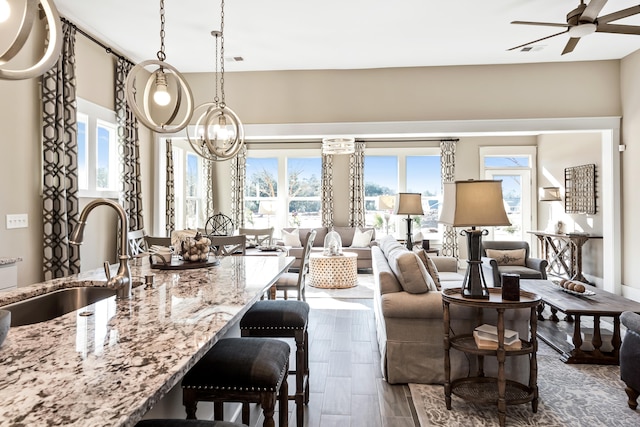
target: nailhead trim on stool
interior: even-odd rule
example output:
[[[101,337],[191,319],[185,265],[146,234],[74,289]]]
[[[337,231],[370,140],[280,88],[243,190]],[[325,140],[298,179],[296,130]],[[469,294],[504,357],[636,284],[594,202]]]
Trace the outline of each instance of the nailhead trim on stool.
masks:
[[[190,420],[172,419],[149,419],[138,422],[134,427],[248,427],[244,424],[241,424],[223,421]]]
[[[257,302],[247,311],[240,322],[241,336],[247,337],[294,338],[296,342],[296,369],[288,372],[296,375],[296,392],[288,398],[294,400],[296,404],[296,427],[302,427],[304,423],[304,406],[309,400],[309,369],[308,332],[309,304],[303,301],[289,300],[262,300]]]
[[[262,407],[264,415],[264,427],[276,426],[273,418],[276,400],[279,402],[279,426],[288,426],[288,391],[287,380],[289,365],[290,348],[286,342],[261,338],[228,338],[218,341],[204,356],[182,379],[183,401],[187,414],[187,419],[195,419],[197,401],[207,401],[214,402],[214,419],[223,420],[223,402],[243,402],[242,423],[249,424],[249,408],[246,403],[259,403]]]

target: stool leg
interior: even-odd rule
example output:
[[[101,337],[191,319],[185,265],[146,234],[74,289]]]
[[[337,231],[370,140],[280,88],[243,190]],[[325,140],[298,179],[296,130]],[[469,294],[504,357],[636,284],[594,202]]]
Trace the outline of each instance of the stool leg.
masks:
[[[222,401],[215,401],[214,404],[214,420],[220,421],[224,420],[224,405]]]
[[[194,390],[186,388],[188,389],[183,389],[183,404],[185,408],[187,416],[187,419],[196,419],[197,401],[197,392]]]
[[[243,424],[250,425],[250,407],[248,402],[243,402],[242,405],[242,420]]]
[[[278,397],[279,399],[279,426],[288,426],[288,382],[287,380],[288,376],[286,373],[285,375],[280,388]]]
[[[304,334],[304,352],[305,356],[304,373],[303,377],[304,381],[304,403],[308,405],[309,399],[309,384],[310,378],[309,380],[310,375],[309,362],[309,345],[308,332],[305,327]]]
[[[262,392],[260,405],[261,404],[263,411],[264,418],[263,427],[275,427],[274,415],[275,411],[276,393],[268,392]]]
[[[304,419],[304,409],[303,405],[305,397],[304,383],[306,366],[305,367],[304,334],[304,330],[295,331],[296,351],[296,368],[295,372],[296,380],[295,400],[296,408],[296,423],[297,427],[303,427]]]

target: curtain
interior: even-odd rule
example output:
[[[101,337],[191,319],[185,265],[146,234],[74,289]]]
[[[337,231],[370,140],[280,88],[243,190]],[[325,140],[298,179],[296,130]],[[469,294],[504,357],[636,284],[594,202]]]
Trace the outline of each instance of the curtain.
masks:
[[[333,180],[333,155],[327,154],[322,154],[321,189],[321,214],[322,226],[330,228],[334,226],[334,203]]]
[[[173,154],[172,141],[170,138],[166,140],[166,185],[165,222],[165,228],[166,236],[170,237],[175,228],[175,197],[174,174],[174,163]]]
[[[365,142],[355,142],[355,152],[349,156],[349,180],[350,188],[349,211],[349,226],[354,227],[363,227],[365,224],[365,199],[364,176],[364,158]]]
[[[246,167],[247,149],[245,144],[243,146],[236,156],[231,161],[231,219],[236,229],[244,226],[244,191],[246,179]]]
[[[129,220],[129,231],[144,229],[141,180],[140,179],[140,161],[138,131],[138,123],[126,101],[126,77],[134,65],[128,60],[120,57],[117,61],[116,68],[115,97],[115,103],[118,139],[118,146],[120,165],[121,190],[119,196],[119,201],[126,212]]]
[[[75,46],[76,28],[63,21],[63,44],[61,56],[56,64],[41,77],[43,120],[43,239],[43,271],[45,280],[68,276],[80,272],[79,246],[68,244],[68,237],[78,222],[79,211],[78,190],[78,164],[76,122],[77,105],[76,101]]]
[[[442,183],[455,182],[455,158],[456,144],[458,140],[441,140],[440,144],[441,156],[441,179]],[[441,255],[448,256],[458,257],[458,243],[456,231],[454,227],[446,225],[444,229],[443,236]]]

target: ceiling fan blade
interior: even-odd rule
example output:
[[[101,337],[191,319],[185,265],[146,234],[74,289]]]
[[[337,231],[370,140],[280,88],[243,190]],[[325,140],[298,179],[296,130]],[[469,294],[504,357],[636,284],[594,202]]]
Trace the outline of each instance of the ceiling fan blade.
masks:
[[[638,5],[606,15],[597,18],[598,25],[602,24],[606,24],[610,22],[625,18],[636,14],[640,13],[640,5]]]
[[[526,25],[542,26],[563,27],[567,28],[569,25],[565,23],[564,24],[560,23],[535,22],[531,21],[512,21],[511,24]]]
[[[580,39],[579,37],[571,37],[567,43],[561,55],[564,55],[572,52],[578,43]]]
[[[568,28],[567,30],[548,36],[532,41],[529,42],[521,45],[510,48],[508,51],[515,50],[520,48],[526,46],[554,37],[568,32]]]
[[[579,22],[593,22],[597,19],[598,15],[605,5],[608,0],[591,0],[585,9],[580,16]]]
[[[640,35],[640,26],[619,25],[613,24],[598,24],[596,32],[607,33],[621,34]]]

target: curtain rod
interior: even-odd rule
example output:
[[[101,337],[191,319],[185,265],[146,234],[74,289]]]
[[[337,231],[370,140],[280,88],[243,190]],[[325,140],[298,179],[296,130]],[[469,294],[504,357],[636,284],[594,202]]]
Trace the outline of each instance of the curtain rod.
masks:
[[[107,53],[112,55],[120,59],[123,59],[133,63],[130,59],[125,56],[120,54],[116,51],[115,51],[109,46],[108,46],[90,34],[80,28],[75,24],[66,18],[61,17],[61,21],[66,23],[76,29],[76,31],[91,41],[104,49]]]
[[[410,137],[390,137],[386,138],[382,137],[376,138],[356,138],[356,142],[388,142],[392,141],[397,142],[446,142],[450,141],[455,142],[459,142],[459,138],[432,138]],[[260,138],[252,139],[248,137],[244,140],[250,144],[265,144],[274,143],[278,144],[285,143],[311,143],[322,144],[322,138],[313,138],[303,137],[296,139],[297,138],[277,139],[258,139]]]

